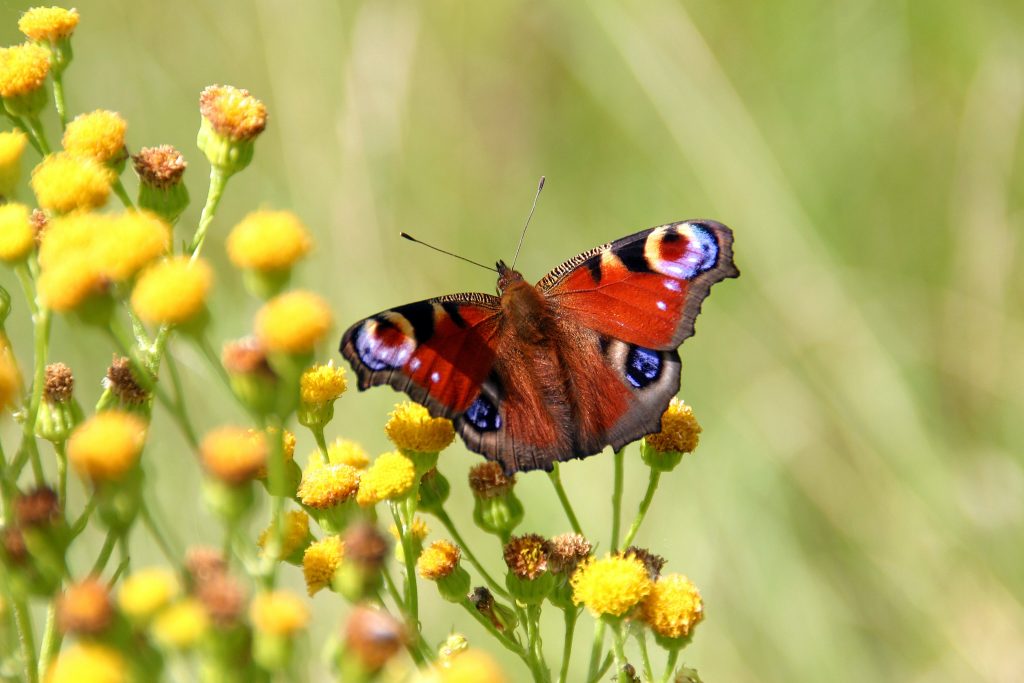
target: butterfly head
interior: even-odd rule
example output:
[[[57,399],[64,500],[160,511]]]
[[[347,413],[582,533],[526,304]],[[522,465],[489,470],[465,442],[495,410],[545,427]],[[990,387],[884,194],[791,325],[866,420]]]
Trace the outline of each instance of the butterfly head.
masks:
[[[523,276],[517,271],[511,268],[503,261],[499,260],[496,265],[498,273],[497,288],[499,294],[503,294],[511,286],[515,283],[524,281]]]

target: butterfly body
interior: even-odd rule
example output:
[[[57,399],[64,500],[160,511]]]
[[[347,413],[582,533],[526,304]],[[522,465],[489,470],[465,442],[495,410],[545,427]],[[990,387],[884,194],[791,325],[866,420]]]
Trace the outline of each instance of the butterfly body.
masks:
[[[533,286],[516,271],[499,262],[498,297],[485,294],[458,294],[407,304],[360,321],[346,331],[340,349],[359,377],[360,389],[387,383],[427,406],[431,414],[451,418],[468,448],[500,462],[507,471],[550,469],[554,462],[593,455],[609,445],[618,448],[660,428],[660,415],[679,388],[680,364],[676,347],[693,332],[693,322],[712,283],[739,275],[732,263],[731,230],[713,221],[687,221],[646,230],[589,251],[561,264]]]

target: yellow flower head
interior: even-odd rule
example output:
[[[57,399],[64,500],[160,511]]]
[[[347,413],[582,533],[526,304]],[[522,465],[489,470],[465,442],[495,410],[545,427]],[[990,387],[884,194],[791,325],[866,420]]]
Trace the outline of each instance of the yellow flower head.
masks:
[[[266,107],[261,101],[251,96],[247,90],[226,86],[213,85],[203,89],[200,98],[200,111],[202,116],[209,121],[217,133],[236,141],[251,140],[265,129],[267,117]]]
[[[662,576],[657,580],[642,606],[642,618],[656,634],[669,639],[684,638],[690,635],[692,630],[703,618],[703,605],[701,596],[695,585],[685,576],[673,573]]]
[[[309,465],[303,473],[301,481],[297,490],[297,495],[304,505],[316,509],[328,509],[336,506],[349,499],[356,494],[360,487],[360,472],[351,466],[343,464]]]
[[[123,281],[132,277],[144,266],[169,250],[171,238],[170,226],[153,213],[142,211],[129,211],[115,217],[109,230],[94,242],[94,247],[100,268],[106,277],[116,281]]]
[[[294,461],[294,455],[296,444],[296,438],[294,433],[285,428],[282,443],[282,447],[285,463]],[[266,437],[268,440],[268,450],[276,436],[278,430],[274,427],[269,427],[266,432]],[[256,478],[262,480],[267,478],[268,474],[265,464],[257,473]],[[256,430],[249,430],[254,433]],[[230,372],[232,368],[228,368]]]
[[[146,423],[136,415],[114,410],[108,410],[94,415],[78,426],[72,433],[68,443],[68,456],[72,465],[79,474],[95,482],[118,480],[134,467],[138,460],[146,437]]]
[[[130,680],[127,666],[121,654],[108,646],[95,643],[82,642],[74,644],[62,651],[47,673],[45,679],[45,683],[126,683]]]
[[[412,461],[399,452],[395,451],[383,454],[376,459],[369,469],[362,474],[357,497],[357,501],[360,506],[370,506],[382,500],[389,499],[398,499],[404,496],[411,490],[416,478],[415,466]]]
[[[239,268],[263,271],[275,271],[287,269],[308,252],[312,245],[308,231],[295,215],[286,211],[257,211],[249,214],[229,232],[226,245],[229,257],[233,264]]]
[[[549,545],[546,539],[537,534],[527,534],[519,536],[513,536],[505,546],[503,552],[505,562],[511,572],[520,579],[529,580],[536,579],[547,570],[548,566]]]
[[[97,110],[90,113],[81,114],[68,124],[63,137],[63,147],[70,154],[91,158],[103,164],[111,164],[119,162],[126,158],[125,139],[127,124],[120,114],[105,110]]]
[[[20,374],[11,349],[0,340],[0,410],[14,404],[20,391]]]
[[[285,521],[283,533],[281,540],[281,549],[277,559],[286,558],[305,546],[310,536],[309,527],[309,516],[303,511],[289,511],[285,516]],[[264,551],[272,530],[272,525],[262,531],[258,539],[258,546]]]
[[[422,542],[429,533],[429,527],[421,516],[416,516],[409,530],[411,538],[416,542]],[[389,532],[396,541],[400,541],[400,535],[396,524],[391,524],[389,528]]]
[[[99,272],[80,258],[57,267],[44,269],[37,283],[38,292],[45,306],[58,312],[67,312],[76,308],[92,295],[105,291],[105,284]]]
[[[448,660],[439,672],[439,683],[507,683],[509,679],[506,676],[502,668],[491,656],[482,650],[468,648]]]
[[[662,427],[660,432],[646,436],[645,441],[648,446],[659,452],[670,452],[687,453],[691,452],[697,447],[701,428],[689,405],[674,397],[662,417]]]
[[[189,320],[202,310],[212,279],[212,270],[204,260],[193,261],[182,254],[150,266],[140,276],[131,294],[131,306],[142,320],[153,323],[166,324],[179,324]]]
[[[284,636],[290,636],[306,627],[310,617],[308,607],[302,602],[300,597],[290,591],[279,590],[259,593],[253,599],[250,611],[250,616],[255,629],[269,635]]]
[[[8,48],[0,48],[0,97],[9,98],[25,95],[37,90],[42,86],[50,70],[50,56],[47,48],[30,43],[26,43]]]
[[[170,606],[159,614],[152,624],[152,632],[155,639],[165,647],[182,650],[190,648],[198,644],[210,627],[210,618],[202,603],[197,598],[186,598]]]
[[[30,220],[30,211],[28,207],[22,204],[14,203],[0,205],[0,260],[9,263],[20,262],[29,254],[35,245],[33,229]]]
[[[458,567],[461,556],[461,550],[448,540],[437,540],[423,550],[418,559],[416,565],[419,575],[424,579],[436,581],[451,575]]]
[[[583,604],[595,615],[622,616],[638,604],[651,592],[653,584],[643,563],[633,555],[613,555],[600,559],[589,559],[580,564],[570,580],[573,591],[573,600],[575,604]]]
[[[148,620],[167,605],[177,596],[180,589],[179,583],[174,573],[167,569],[154,567],[137,571],[124,580],[119,591],[118,602],[121,611],[130,618],[141,621]]]
[[[399,449],[427,453],[437,453],[447,447],[454,439],[454,431],[451,421],[445,418],[432,418],[425,407],[417,403],[407,401],[395,406],[385,427],[386,435]]]
[[[0,196],[11,197],[20,179],[21,173],[21,158],[28,141],[27,136],[20,130],[0,132]]]
[[[316,365],[304,372],[300,379],[300,397],[303,402],[309,404],[324,404],[335,400],[340,397],[347,387],[344,370],[340,367],[334,366],[332,361],[325,365]]]
[[[342,438],[338,438],[328,446],[328,461],[332,464],[345,464],[360,470],[365,469],[369,463],[369,457],[366,451],[361,445],[354,441]],[[314,459],[319,459],[320,455],[318,451],[310,456],[310,462],[312,463]]]
[[[36,41],[41,41],[54,43],[61,39],[70,37],[79,23],[79,12],[75,9],[66,9],[59,7],[53,6],[51,7],[34,7],[25,12],[19,20],[18,25],[19,30],[29,38]]]
[[[60,213],[98,208],[107,202],[115,176],[112,171],[91,158],[74,156],[66,152],[49,155],[33,170],[30,183],[40,207]]]
[[[266,462],[268,449],[265,436],[262,432],[229,426],[224,426],[209,432],[203,439],[200,445],[200,450],[204,466],[209,473],[228,484],[238,485],[255,478]]]
[[[311,596],[331,583],[335,573],[344,558],[344,545],[338,536],[330,536],[308,545],[303,558],[303,572],[309,595]]]
[[[331,313],[325,301],[314,293],[300,290],[282,294],[270,300],[258,311],[255,322],[255,331],[257,337],[269,351],[277,351],[291,353],[304,353],[311,352],[317,343],[325,337],[330,328],[332,321]]]
[[[109,626],[113,617],[113,610],[105,583],[94,578],[88,578],[68,586],[58,602],[58,624],[62,633],[92,635],[99,634]]]

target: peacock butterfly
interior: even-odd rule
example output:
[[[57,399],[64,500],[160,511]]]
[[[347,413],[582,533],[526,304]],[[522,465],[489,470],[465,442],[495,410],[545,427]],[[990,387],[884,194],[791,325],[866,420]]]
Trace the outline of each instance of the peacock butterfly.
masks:
[[[403,305],[354,323],[344,334],[339,348],[358,376],[360,390],[386,383],[426,406],[432,415],[450,418],[468,448],[500,463],[507,473],[552,468],[555,462],[594,455],[609,445],[616,449],[660,429],[661,415],[679,388],[681,366],[677,349],[694,331],[695,319],[713,283],[740,275],[732,260],[732,230],[712,220],[690,220],[648,229],[584,252],[554,268],[535,285],[528,284],[519,272],[498,261],[497,296],[481,293],[454,294]]]

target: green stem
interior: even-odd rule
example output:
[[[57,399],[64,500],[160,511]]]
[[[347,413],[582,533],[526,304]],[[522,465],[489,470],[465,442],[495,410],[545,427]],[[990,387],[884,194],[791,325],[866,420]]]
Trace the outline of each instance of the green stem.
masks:
[[[56,455],[56,459],[58,482],[58,499],[60,503],[62,511],[66,514],[67,506],[67,467],[68,463],[65,440],[54,443],[54,448]]]
[[[418,611],[418,588],[416,579],[415,566],[416,557],[414,551],[411,535],[411,520],[405,520],[400,510],[400,503],[391,502],[390,507],[398,530],[403,552],[403,559],[405,567],[406,578],[405,609],[414,629],[420,630]]]
[[[188,415],[180,373],[174,356],[168,351],[164,356],[172,384],[173,398],[171,402],[173,406],[172,412],[184,436],[193,450],[197,450],[199,441]],[[165,403],[165,407],[172,408]]]
[[[284,494],[286,475],[283,444],[284,430],[283,421],[275,414],[266,420],[265,429],[272,442],[268,462],[268,487],[271,497],[271,507],[270,534],[266,548],[262,579],[267,590],[273,588],[275,583],[278,563],[274,558],[279,557],[284,533],[284,517],[285,499]]]
[[[202,211],[198,226],[192,242],[190,246],[191,260],[196,260],[200,255],[209,227],[213,220],[229,176],[219,171],[216,167],[212,167],[206,203]]]
[[[564,619],[565,627],[562,659],[560,671],[558,679],[558,683],[567,683],[569,667],[570,666],[574,632],[579,613],[578,609],[569,608],[564,610]]]
[[[554,487],[557,495],[569,521],[570,525],[575,533],[582,536],[583,534],[580,524],[575,514],[561,481],[559,463],[556,462],[548,476]]]
[[[528,664],[526,652],[519,644],[508,637],[508,635],[498,630],[490,620],[476,609],[467,599],[459,603],[492,635],[507,649],[521,658]]]
[[[171,565],[178,566],[180,562],[180,554],[175,552],[171,544],[160,529],[151,511],[148,503],[144,501],[141,506],[140,511],[144,525],[157,544],[162,553]]]
[[[640,628],[636,634],[636,638],[641,654],[644,670],[644,680],[649,681],[654,681],[654,676],[648,649],[647,644],[646,631]]]
[[[668,656],[665,669],[662,678],[662,683],[669,683],[674,672],[679,657],[680,649],[675,648],[670,650]]]
[[[492,591],[493,593],[497,594],[506,599],[510,599],[510,596],[506,589],[500,585],[493,579],[473,553],[455,526],[453,522],[443,508],[431,513],[437,517],[458,546],[467,560],[481,575]]]
[[[595,681],[598,675],[598,668],[603,647],[603,641],[605,629],[605,622],[601,620],[597,620],[595,624],[595,628],[588,668],[587,681]]]
[[[51,153],[51,149],[46,138],[45,132],[42,126],[38,115],[30,115],[26,117],[27,119],[27,125],[29,130],[36,141],[39,149],[43,155],[47,155]]]
[[[99,576],[105,568],[116,545],[119,537],[114,531],[108,531],[106,538],[99,554],[90,572],[94,576]]]
[[[9,120],[14,126],[25,134],[33,148],[42,156],[43,152],[33,133],[21,117],[13,115],[4,110],[4,113]]]
[[[319,452],[322,457],[325,464],[328,464],[328,448],[324,434],[324,430],[322,426],[310,427],[316,441]]]
[[[616,669],[616,680],[620,683],[629,683],[629,678],[627,674],[626,667],[628,660],[626,659],[621,624],[612,627],[613,638],[612,643]]]
[[[647,489],[638,509],[637,514],[632,523],[629,530],[622,543],[623,547],[627,547],[631,544],[644,520],[652,501],[660,480],[661,472],[652,468]]]
[[[57,110],[62,131],[66,130],[67,118],[63,83],[62,78],[62,70],[58,69],[52,70],[53,82],[53,87],[55,106]]]
[[[97,496],[93,495],[88,498],[86,506],[75,522],[71,525],[70,534],[71,541],[83,532],[86,527],[92,513],[96,508],[98,500]]]
[[[35,651],[35,644],[31,618],[28,607],[24,599],[14,599],[12,603],[26,672],[26,680],[30,683],[38,683],[39,679]]]
[[[118,177],[116,177],[112,185],[112,189],[124,206],[126,208],[130,210],[134,210],[135,206],[123,185],[122,180]]]
[[[62,641],[62,635],[57,627],[57,600],[53,599],[48,607],[38,664],[38,670],[40,678],[44,677],[50,665],[60,648]]]
[[[591,680],[590,683],[597,683],[598,680],[602,679],[610,667],[613,661],[612,653],[608,653],[600,665],[594,679]]]
[[[612,498],[612,524],[611,547],[612,552],[616,552],[619,548],[619,538],[622,500],[624,477],[624,448],[614,452],[614,478]]]
[[[530,637],[530,651],[533,659],[536,665],[536,669],[540,679],[545,682],[550,682],[550,672],[545,661],[543,653],[543,644],[540,626],[541,605],[531,605],[527,607],[528,623],[532,624],[532,634]]]

